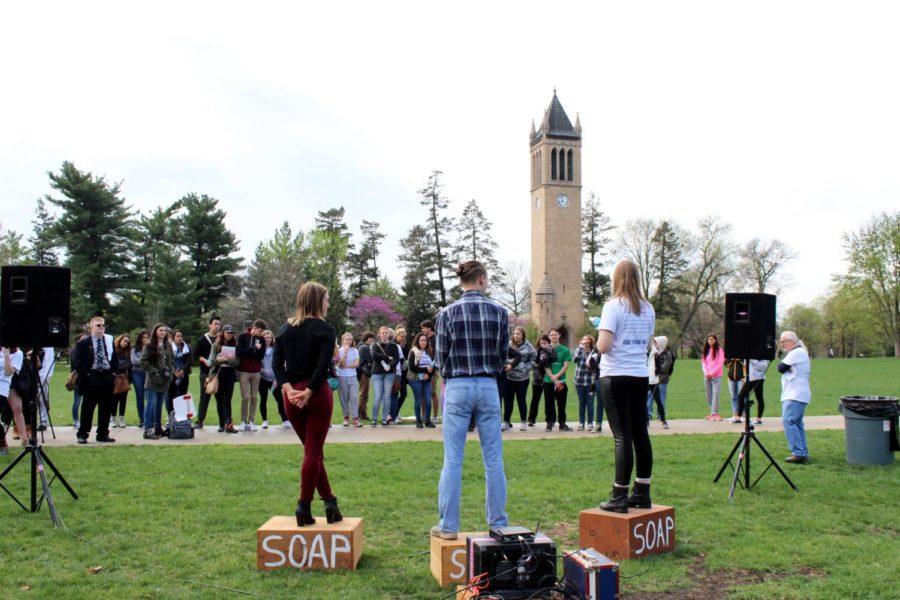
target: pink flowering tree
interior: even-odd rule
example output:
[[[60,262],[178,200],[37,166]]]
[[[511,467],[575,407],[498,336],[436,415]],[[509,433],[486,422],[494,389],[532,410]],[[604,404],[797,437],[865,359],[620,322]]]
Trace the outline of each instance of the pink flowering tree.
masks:
[[[381,297],[364,295],[359,298],[349,311],[349,315],[356,328],[361,331],[368,330],[376,332],[378,327],[384,325],[393,326],[401,321],[402,317],[394,308],[390,302]]]

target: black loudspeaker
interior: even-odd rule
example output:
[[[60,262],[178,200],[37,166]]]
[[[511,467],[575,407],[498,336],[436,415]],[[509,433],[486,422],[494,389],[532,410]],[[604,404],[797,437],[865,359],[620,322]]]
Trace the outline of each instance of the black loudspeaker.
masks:
[[[71,273],[69,268],[30,266],[3,266],[0,270],[0,346],[49,347],[66,347],[69,343],[70,302]]]
[[[762,293],[728,293],[725,297],[725,305],[724,349],[726,358],[768,360],[773,359],[776,349],[776,296]]]

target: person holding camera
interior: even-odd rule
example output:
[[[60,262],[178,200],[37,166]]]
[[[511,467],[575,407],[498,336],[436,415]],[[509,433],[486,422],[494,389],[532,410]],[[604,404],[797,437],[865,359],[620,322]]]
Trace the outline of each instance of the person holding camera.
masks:
[[[161,323],[154,326],[151,332],[151,338],[141,357],[141,366],[146,373],[145,390],[144,439],[155,440],[163,435],[162,422],[162,409],[165,404],[170,384],[174,374],[174,359],[172,347],[167,338],[167,326]]]
[[[371,426],[377,427],[380,411],[382,415],[381,425],[385,426],[390,424],[391,393],[396,375],[396,368],[401,351],[397,345],[391,339],[391,330],[386,326],[381,326],[378,331],[378,341],[372,347],[373,366],[371,380],[373,384],[375,397],[374,398]]]
[[[114,385],[113,363],[114,341],[113,336],[106,333],[105,319],[97,315],[90,320],[90,334],[74,346],[72,369],[78,373],[77,384],[82,396],[80,425],[76,434],[78,444],[86,444],[91,429],[95,409],[99,409],[99,415],[95,438],[97,442],[106,443],[116,442],[109,435],[109,423],[112,410],[112,400]]]
[[[810,461],[803,418],[805,410],[811,399],[811,392],[809,383],[810,375],[810,360],[807,351],[794,331],[784,331],[780,337],[780,346],[786,354],[776,368],[781,373],[782,399],[782,418],[785,435],[791,454],[785,461],[794,464],[806,464]]]

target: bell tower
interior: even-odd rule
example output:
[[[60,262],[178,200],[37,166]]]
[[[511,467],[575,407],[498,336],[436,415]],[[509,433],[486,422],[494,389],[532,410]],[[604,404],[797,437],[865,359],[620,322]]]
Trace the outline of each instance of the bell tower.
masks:
[[[564,343],[570,347],[577,344],[576,336],[584,323],[585,315],[582,297],[581,206],[581,165],[582,131],[579,116],[573,126],[562,106],[554,89],[552,100],[545,111],[539,128],[532,122],[530,137],[531,175],[531,196],[530,201],[532,254],[531,258],[532,318],[541,333],[546,333],[553,327],[559,328],[565,337]]]

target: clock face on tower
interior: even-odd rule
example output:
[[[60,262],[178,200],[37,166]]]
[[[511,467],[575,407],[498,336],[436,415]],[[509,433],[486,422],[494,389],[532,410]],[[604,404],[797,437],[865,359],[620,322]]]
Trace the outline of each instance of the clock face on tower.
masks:
[[[569,200],[568,196],[564,194],[560,194],[557,198],[556,200],[558,205],[562,208],[566,208],[569,204]]]

